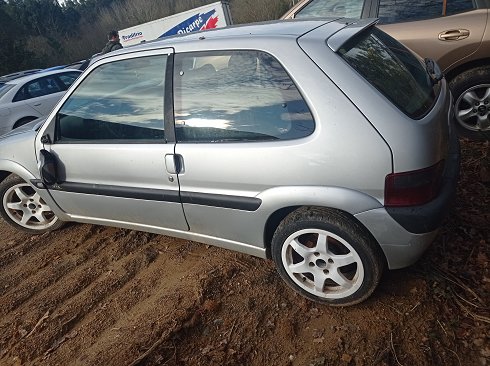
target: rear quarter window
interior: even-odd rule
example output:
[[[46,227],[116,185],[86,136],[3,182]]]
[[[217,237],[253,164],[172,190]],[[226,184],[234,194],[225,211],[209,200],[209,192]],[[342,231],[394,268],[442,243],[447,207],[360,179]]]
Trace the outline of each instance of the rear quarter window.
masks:
[[[362,76],[405,114],[414,119],[419,119],[429,112],[435,102],[439,89],[438,85],[434,86],[431,79],[426,71],[423,61],[416,56],[399,42],[377,28],[373,28],[369,31],[364,32],[350,40],[339,51],[340,56]]]
[[[174,90],[177,140],[181,142],[249,142],[283,140],[288,140],[306,137],[314,132],[314,122],[311,112],[296,86],[282,66],[274,57],[264,52],[251,50],[241,51],[229,51],[209,51],[178,54],[175,58]]]

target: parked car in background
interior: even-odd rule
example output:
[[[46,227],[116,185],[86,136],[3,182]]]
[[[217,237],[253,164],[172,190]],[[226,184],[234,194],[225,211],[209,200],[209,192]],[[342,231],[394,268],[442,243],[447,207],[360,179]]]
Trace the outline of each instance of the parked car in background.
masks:
[[[318,0],[302,0],[282,17],[283,19],[319,17],[339,17],[362,18],[379,17],[379,28],[395,38],[423,57],[428,57],[437,61],[449,82],[455,99],[456,121],[459,132],[463,135],[473,138],[490,138],[490,31],[488,21],[490,0]]]
[[[52,109],[68,88],[78,77],[82,71],[65,69],[56,71],[44,72],[38,72],[25,76],[20,77],[0,84],[0,135],[4,134],[20,126],[40,117],[47,115]]]
[[[30,233],[41,233],[58,228],[67,220],[142,230],[184,238],[273,259],[282,278],[295,290],[314,301],[345,306],[363,301],[373,292],[386,265],[392,269],[408,266],[418,259],[436,235],[454,193],[459,167],[458,140],[449,122],[453,112],[448,85],[436,67],[419,58],[394,39],[374,26],[373,20],[349,22],[342,19],[267,23],[208,31],[151,42],[99,56],[75,82],[40,128],[25,126],[22,132],[14,131],[0,140],[0,214],[8,224]]]
[[[32,69],[28,70],[25,70],[18,72],[13,73],[1,76],[0,77],[0,85],[8,81],[12,80],[28,75],[41,71],[41,69]]]

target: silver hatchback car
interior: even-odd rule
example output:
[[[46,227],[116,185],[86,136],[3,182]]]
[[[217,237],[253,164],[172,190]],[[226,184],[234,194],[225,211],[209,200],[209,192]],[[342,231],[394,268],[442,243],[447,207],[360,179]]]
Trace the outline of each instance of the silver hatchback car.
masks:
[[[448,123],[452,116],[450,91],[436,64],[428,60],[424,62],[391,37],[380,31],[372,20],[329,20],[289,21],[234,27],[181,36],[124,49],[97,58],[74,84],[45,120],[13,131],[0,141],[0,212],[5,222],[30,233],[40,233],[59,228],[63,222],[72,221],[135,229],[198,241],[274,260],[280,275],[293,289],[313,300],[334,305],[350,305],[366,299],[375,289],[385,266],[393,270],[415,262],[435,237],[454,192],[459,168],[459,148]]]

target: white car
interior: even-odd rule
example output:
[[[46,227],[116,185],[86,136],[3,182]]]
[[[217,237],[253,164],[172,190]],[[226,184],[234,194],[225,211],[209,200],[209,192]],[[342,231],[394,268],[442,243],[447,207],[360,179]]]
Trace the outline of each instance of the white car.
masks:
[[[0,83],[0,136],[16,128],[33,120],[46,115],[50,112],[66,91],[71,84],[76,80],[81,73],[79,70],[65,69],[53,71],[41,72],[18,78],[4,83]]]

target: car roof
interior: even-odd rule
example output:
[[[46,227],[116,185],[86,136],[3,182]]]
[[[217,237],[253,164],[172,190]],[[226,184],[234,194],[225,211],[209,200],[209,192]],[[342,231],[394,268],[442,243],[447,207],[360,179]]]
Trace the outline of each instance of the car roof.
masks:
[[[231,42],[235,39],[238,43],[244,37],[248,38],[269,36],[271,37],[284,36],[297,38],[314,29],[328,23],[335,22],[346,25],[346,23],[360,21],[358,20],[339,18],[314,18],[316,19],[298,20],[280,20],[265,22],[247,24],[228,26],[227,27],[182,34],[154,40],[137,45],[128,47],[95,57],[93,61],[112,56],[139,51],[178,46],[179,44],[197,42],[203,39],[208,39],[208,40],[225,38]]]
[[[11,80],[17,79],[17,78],[32,74],[41,71],[41,69],[32,69],[28,70],[25,70],[13,73],[8,74],[6,75],[0,76],[0,82],[4,83]]]
[[[75,72],[81,73],[81,71],[76,69],[59,69],[61,70],[44,71],[38,72],[24,76],[15,79],[10,81],[6,82],[6,84],[18,84],[27,82],[41,77],[46,76],[63,73],[70,72],[72,71]]]

